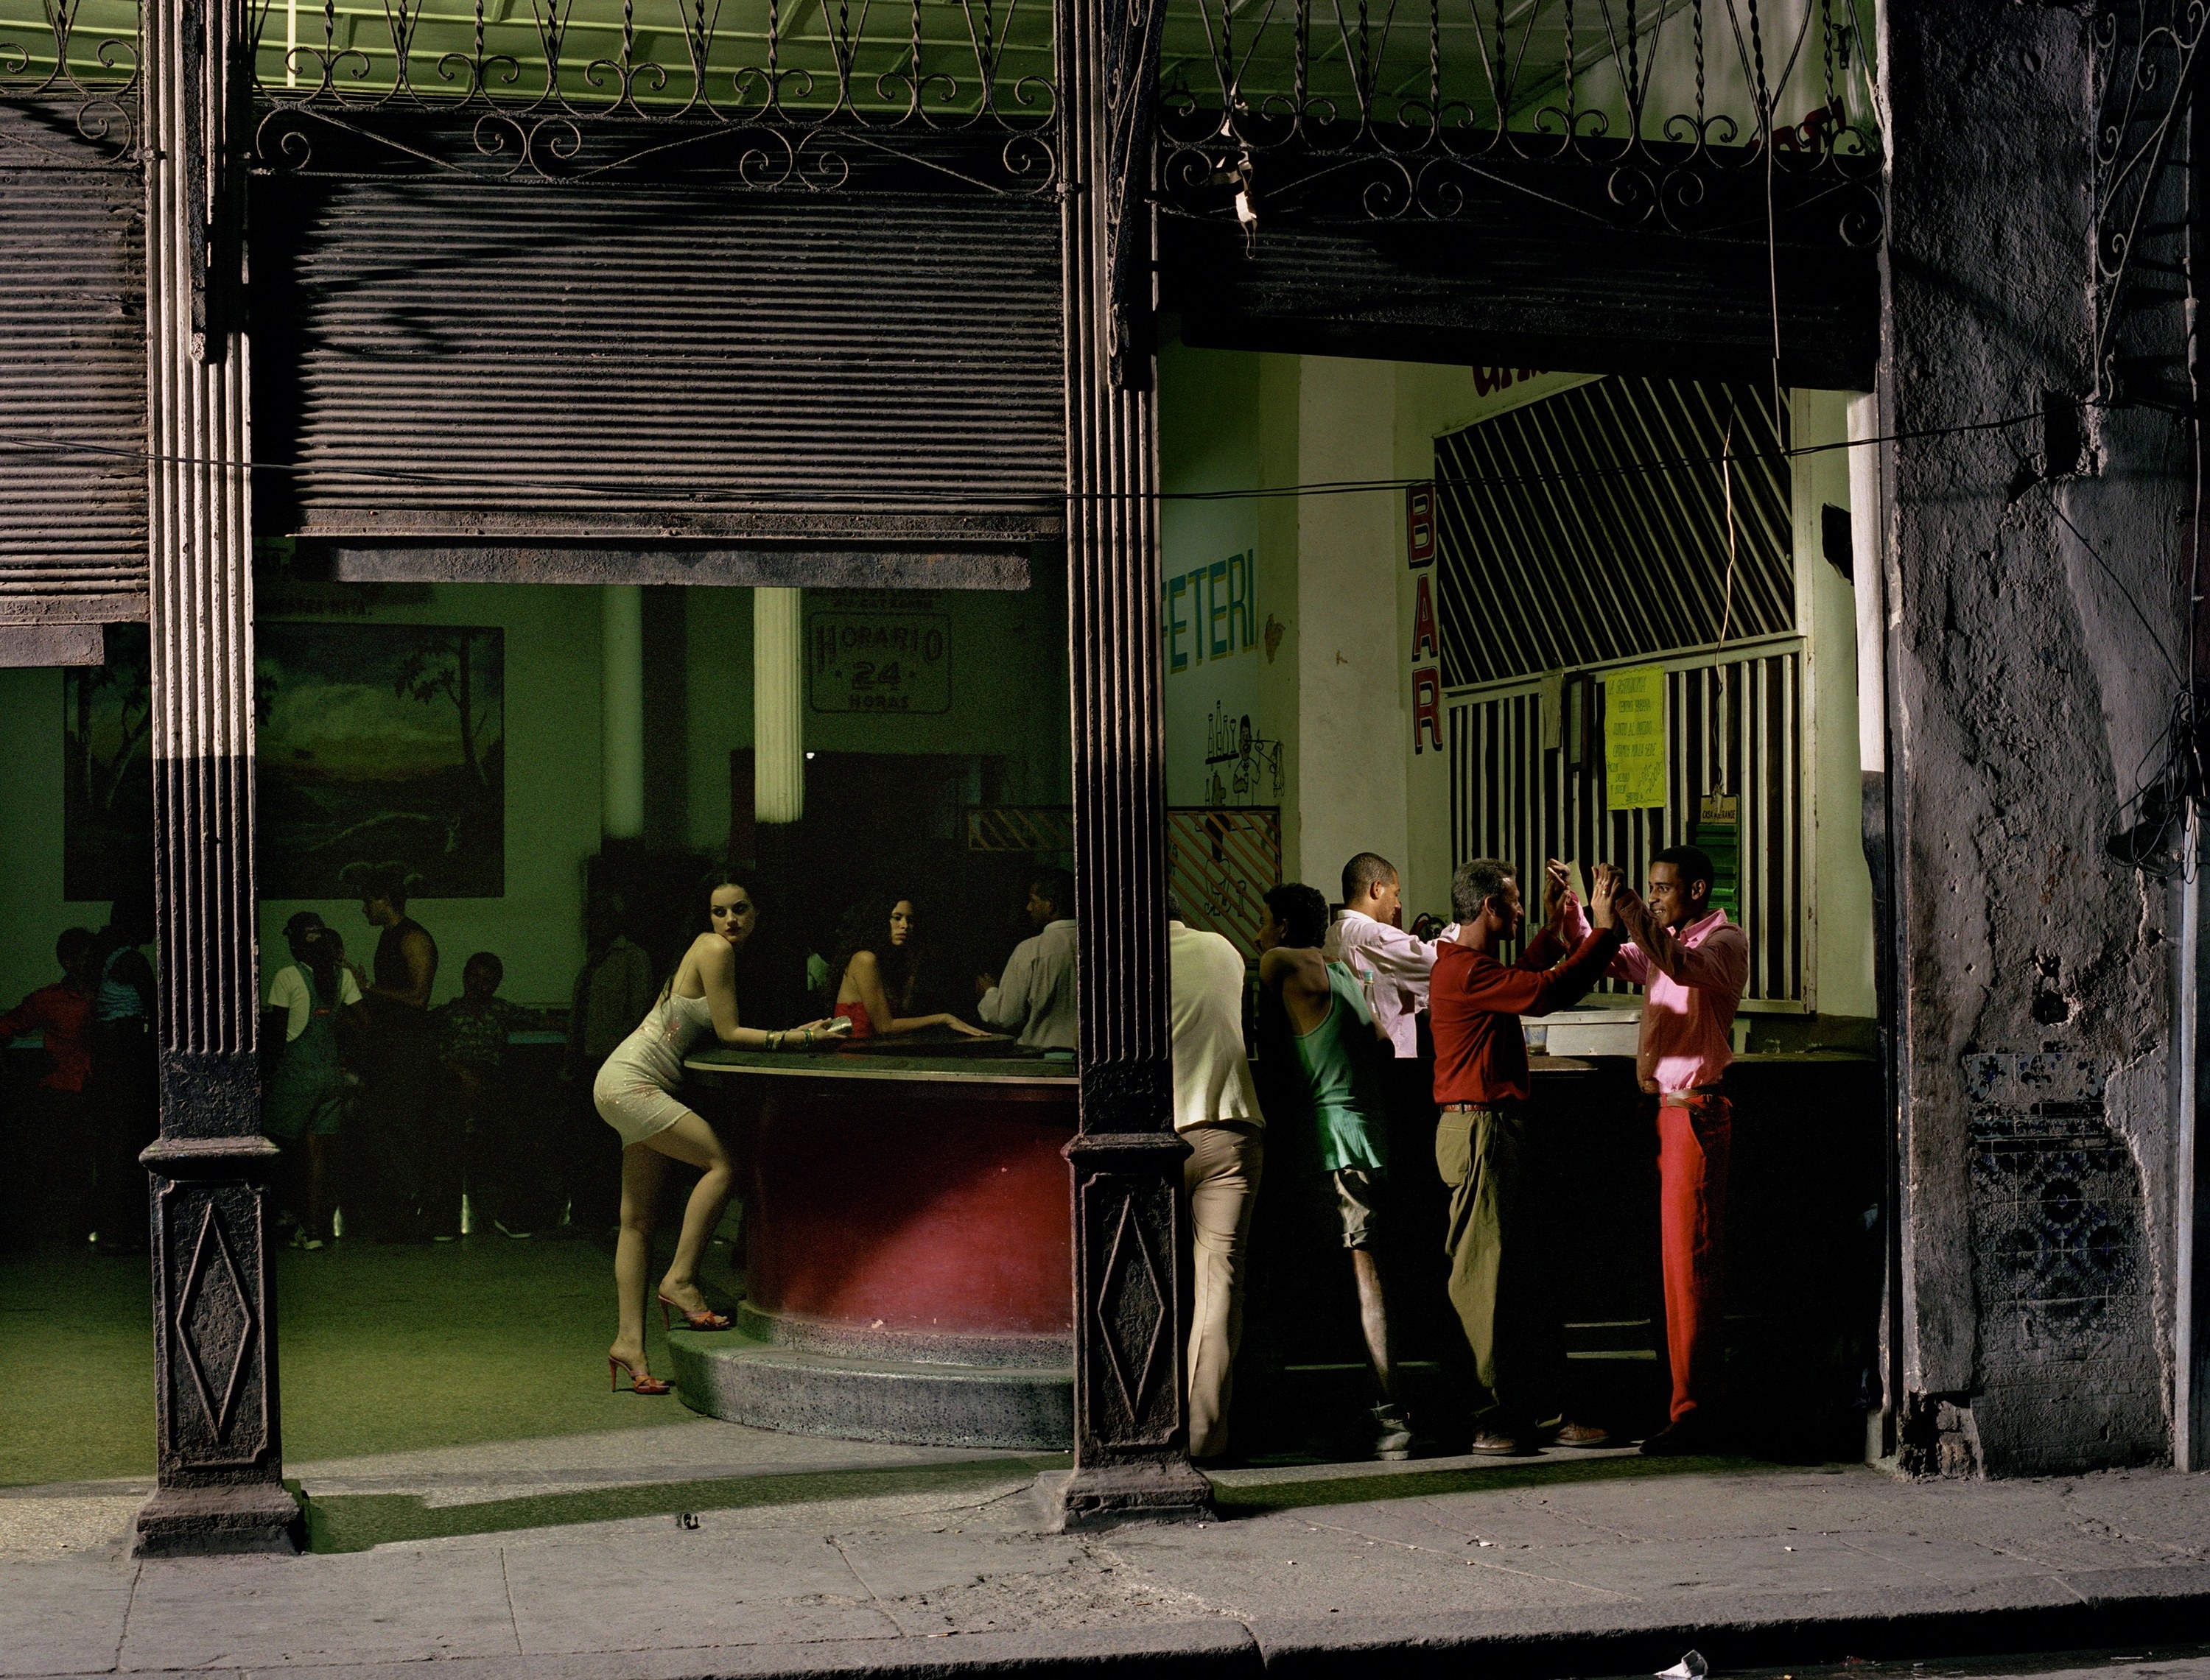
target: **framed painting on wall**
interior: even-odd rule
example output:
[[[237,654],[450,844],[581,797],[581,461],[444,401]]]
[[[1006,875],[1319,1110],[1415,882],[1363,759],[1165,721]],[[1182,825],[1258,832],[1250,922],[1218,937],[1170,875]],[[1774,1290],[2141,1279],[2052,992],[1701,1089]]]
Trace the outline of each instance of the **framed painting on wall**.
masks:
[[[352,896],[365,870],[390,863],[408,868],[413,895],[427,898],[501,897],[504,893],[504,630],[486,627],[275,622],[257,626],[256,702],[258,734],[260,894],[266,899],[329,899]]]
[[[498,628],[277,622],[257,626],[257,697],[260,896],[272,900],[351,897],[365,869],[393,862],[407,866],[417,897],[498,897],[504,894],[504,631]],[[147,628],[131,624],[110,630],[107,664],[64,672],[63,895],[69,901],[101,901],[152,882],[151,700]]]
[[[153,876],[153,824],[150,761],[152,715],[148,635],[145,624],[111,625],[106,636],[107,664],[67,668],[63,674],[63,896],[72,902],[111,900],[126,889],[151,889]]]

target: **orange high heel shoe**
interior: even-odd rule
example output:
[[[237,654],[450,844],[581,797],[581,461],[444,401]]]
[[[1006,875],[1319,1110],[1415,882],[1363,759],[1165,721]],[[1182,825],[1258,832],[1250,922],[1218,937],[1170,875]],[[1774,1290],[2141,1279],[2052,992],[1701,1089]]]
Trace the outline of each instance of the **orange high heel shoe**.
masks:
[[[608,1358],[610,1392],[619,1392],[617,1371],[627,1373],[632,1378],[630,1392],[641,1395],[652,1396],[665,1395],[672,1392],[672,1384],[665,1380],[653,1377],[649,1375],[640,1377],[626,1362],[610,1355]]]
[[[688,1329],[702,1333],[722,1331],[730,1328],[733,1322],[728,1316],[704,1309],[692,1312],[664,1295],[658,1295],[657,1299],[662,1311],[664,1331],[669,1328],[671,1310],[682,1314]]]

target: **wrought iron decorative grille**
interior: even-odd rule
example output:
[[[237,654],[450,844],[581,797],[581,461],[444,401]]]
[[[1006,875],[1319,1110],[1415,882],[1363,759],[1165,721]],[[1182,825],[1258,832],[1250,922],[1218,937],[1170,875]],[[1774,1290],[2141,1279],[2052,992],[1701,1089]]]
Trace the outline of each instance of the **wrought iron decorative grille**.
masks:
[[[724,184],[820,190],[856,185],[1047,193],[1058,180],[1050,0],[254,0],[256,86],[263,110],[254,151],[257,168],[285,173],[443,172],[487,178],[576,180],[613,173],[709,172]]]
[[[1876,238],[1883,221],[1881,143],[1873,117],[1870,0],[1170,0],[1164,57],[1163,198],[1176,213],[1238,220],[1254,233],[1272,220],[1449,220],[1494,216],[1501,196],[1619,225],[1859,246]]]
[[[136,166],[139,94],[139,9],[137,0],[0,0],[0,159],[9,166]]]
[[[2094,397],[2107,400],[2134,400],[2174,406],[2190,401],[2183,365],[2171,371],[2180,356],[2126,357],[2121,325],[2138,306],[2176,300],[2169,285],[2142,299],[2128,283],[2137,262],[2168,277],[2177,274],[2186,259],[2184,251],[2147,249],[2188,238],[2197,214],[2183,143],[2197,80],[2198,56],[2210,29],[2210,4],[2204,0],[2101,0],[2092,18],[2092,81],[2097,121],[2092,164],[2094,232],[2092,286],[2095,334]]]

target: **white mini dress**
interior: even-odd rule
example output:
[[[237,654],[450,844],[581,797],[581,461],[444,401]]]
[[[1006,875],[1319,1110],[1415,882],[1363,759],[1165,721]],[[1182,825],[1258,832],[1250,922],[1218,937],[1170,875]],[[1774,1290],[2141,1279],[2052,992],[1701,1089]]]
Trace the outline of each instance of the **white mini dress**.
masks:
[[[592,1095],[597,1112],[619,1135],[625,1146],[641,1142],[672,1126],[691,1111],[673,1094],[683,1081],[685,1057],[699,1038],[713,1034],[709,1005],[704,997],[689,998],[668,991],[655,1004],[643,1023],[608,1056],[595,1080]]]

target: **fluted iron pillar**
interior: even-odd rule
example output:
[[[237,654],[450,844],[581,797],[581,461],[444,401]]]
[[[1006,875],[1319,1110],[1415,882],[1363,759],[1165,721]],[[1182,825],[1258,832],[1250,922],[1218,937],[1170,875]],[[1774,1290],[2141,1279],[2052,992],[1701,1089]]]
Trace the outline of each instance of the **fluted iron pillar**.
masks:
[[[254,881],[253,659],[247,345],[241,314],[243,175],[237,137],[251,129],[245,15],[235,0],[149,0],[143,15],[154,863],[159,954],[160,1138],[142,1157],[150,1169],[158,1488],[136,1519],[137,1548],[157,1554],[297,1549],[301,1514],[282,1484],[267,1183],[278,1151],[261,1135],[256,1065],[257,1020]]]
[[[1205,1514],[1211,1488],[1187,1460],[1186,1352],[1193,1294],[1180,1173],[1187,1150],[1173,1129],[1167,942],[1162,696],[1157,657],[1160,556],[1151,319],[1153,231],[1150,182],[1162,0],[1060,0],[1057,30],[1065,189],[1063,214],[1075,877],[1079,927],[1080,1133],[1066,1151],[1073,1172],[1075,1467],[1054,1490],[1058,1518],[1066,1525]]]

